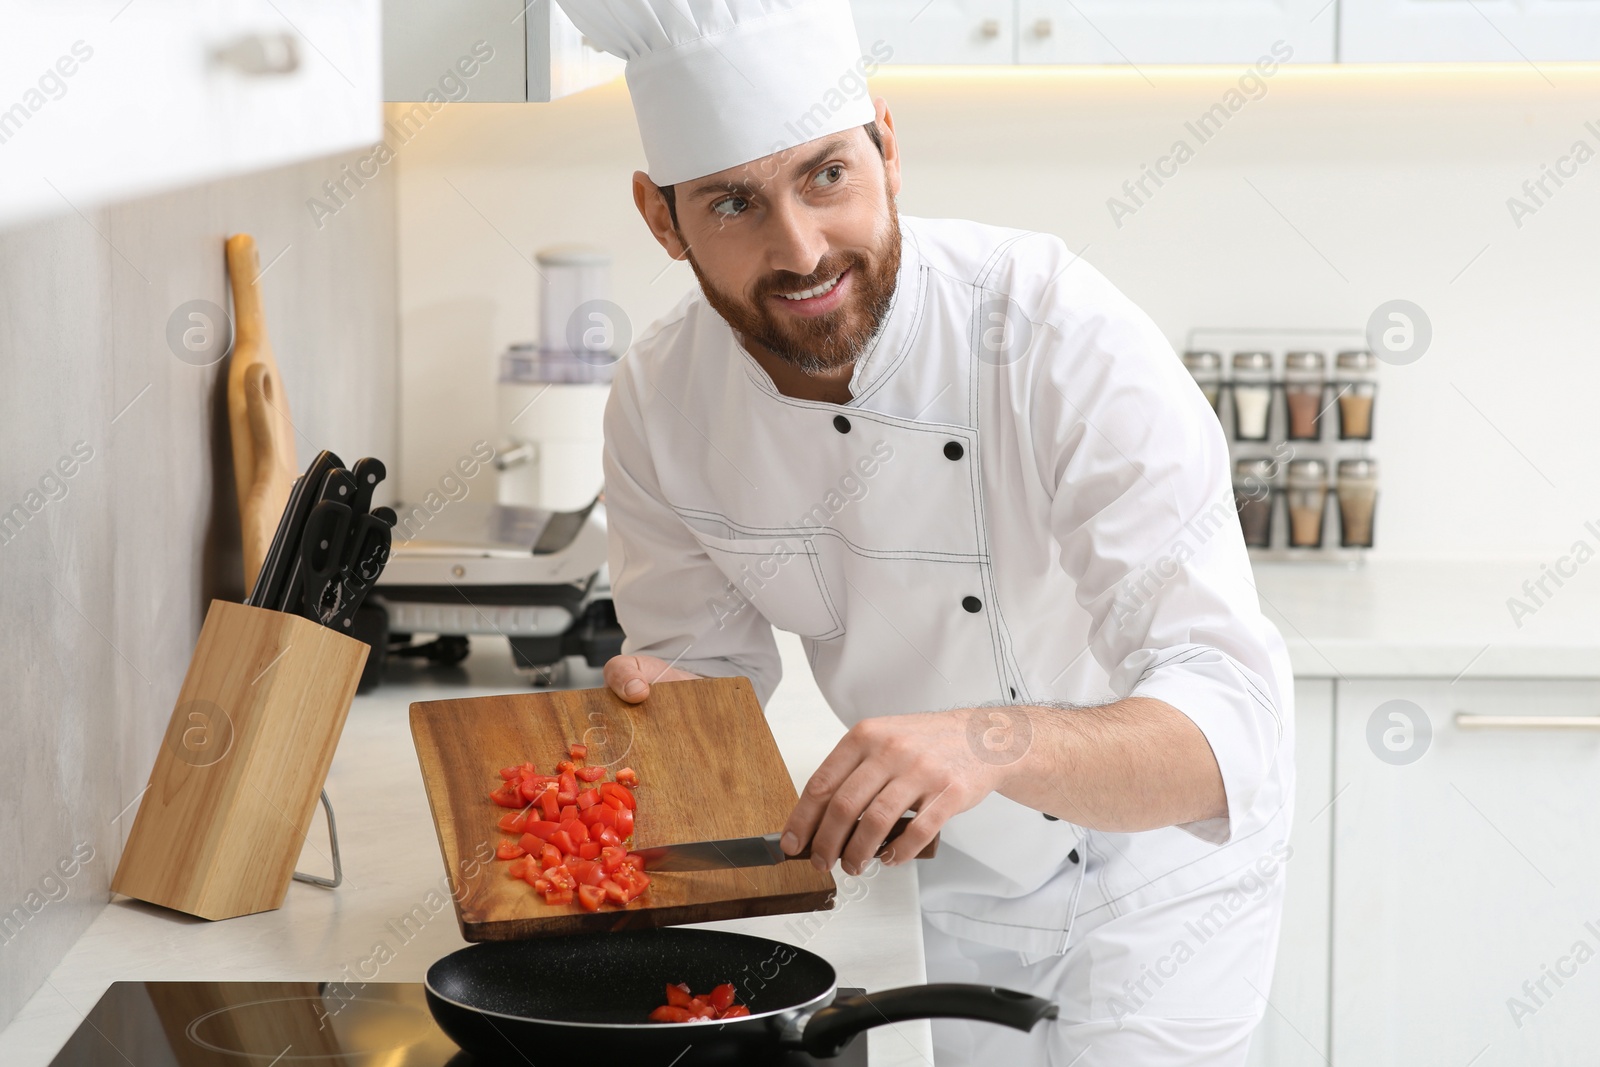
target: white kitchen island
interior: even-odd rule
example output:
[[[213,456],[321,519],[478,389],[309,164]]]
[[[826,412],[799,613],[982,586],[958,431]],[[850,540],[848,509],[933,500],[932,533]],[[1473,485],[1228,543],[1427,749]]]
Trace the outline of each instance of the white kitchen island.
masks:
[[[503,640],[477,638],[470,658],[459,668],[422,668],[406,663],[391,664],[390,680],[371,694],[355,698],[326,783],[337,816],[345,882],[335,891],[293,882],[281,910],[211,923],[120,897],[105,908],[0,1037],[0,1063],[7,1067],[45,1067],[112,981],[128,980],[420,982],[433,961],[462,946],[409,728],[410,702],[528,689]],[[814,915],[772,916],[705,925],[782,939],[817,953],[835,965],[841,985],[877,990],[926,981],[914,866],[852,879],[836,869],[839,891],[836,909]],[[797,638],[779,633],[786,674],[767,711],[778,744],[799,787],[844,731],[815,688]],[[920,1020],[881,1027],[869,1033],[872,1067],[928,1067],[932,1060],[929,1026]],[[329,874],[328,839],[319,809],[298,869]],[[579,672],[574,685],[599,685],[599,673]]]

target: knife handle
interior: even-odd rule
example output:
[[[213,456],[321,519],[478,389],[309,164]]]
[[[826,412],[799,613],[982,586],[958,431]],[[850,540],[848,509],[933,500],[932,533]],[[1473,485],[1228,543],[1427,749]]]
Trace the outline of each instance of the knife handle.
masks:
[[[901,816],[891,827],[885,839],[874,855],[881,856],[888,848],[910,825],[913,816]],[[939,839],[937,834],[929,842],[914,858],[919,859],[929,859],[936,856]],[[811,853],[809,845],[798,853],[787,857],[791,860],[809,859]]]

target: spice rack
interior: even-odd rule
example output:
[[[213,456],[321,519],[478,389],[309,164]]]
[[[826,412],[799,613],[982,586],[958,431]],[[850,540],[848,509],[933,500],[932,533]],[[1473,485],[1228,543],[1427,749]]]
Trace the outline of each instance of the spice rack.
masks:
[[[1198,328],[1190,330],[1184,348],[1184,362],[1219,416],[1228,442],[1236,505],[1252,558],[1267,560],[1360,562],[1376,540],[1379,469],[1373,446],[1377,393],[1377,365],[1361,330]]]

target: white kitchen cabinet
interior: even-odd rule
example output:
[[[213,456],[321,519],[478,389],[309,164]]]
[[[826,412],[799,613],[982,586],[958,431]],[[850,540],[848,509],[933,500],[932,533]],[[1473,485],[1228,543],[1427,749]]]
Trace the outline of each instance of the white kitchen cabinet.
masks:
[[[89,208],[147,193],[315,157],[375,142],[381,129],[379,0],[87,0],[73,4],[28,4],[12,9],[0,41],[0,225]]]
[[[1137,0],[1018,0],[1017,61],[1024,64],[1156,65],[1189,63],[1253,65],[1266,56],[1274,62],[1330,62],[1335,59],[1335,0]]]
[[[623,61],[590,45],[554,0],[398,0],[383,0],[384,100],[406,102],[433,99],[487,102],[546,102],[614,79],[623,73]]]
[[[1277,963],[1264,1017],[1251,1043],[1247,1067],[1326,1067],[1329,1008],[1329,946],[1333,751],[1334,683],[1324,679],[1300,679],[1295,682],[1296,777],[1295,817],[1290,837],[1292,853],[1286,867],[1287,887]]]
[[[1013,0],[853,0],[852,7],[859,41],[864,52],[882,63],[907,64],[1012,64],[1015,60],[1015,14]]]
[[[1600,1032],[1600,836],[1600,682],[1540,680],[1395,680],[1339,681],[1336,699],[1336,788],[1342,791],[1334,808],[1332,1062],[1339,1067],[1409,1067],[1423,1063],[1486,1067],[1546,1067],[1592,1061]],[[1397,762],[1406,753],[1419,751],[1415,762]],[[1424,747],[1422,722],[1432,731]]]
[[[1573,60],[1600,60],[1600,0],[1339,0],[1340,60],[1346,62],[1437,61],[1496,61],[1513,63]]]

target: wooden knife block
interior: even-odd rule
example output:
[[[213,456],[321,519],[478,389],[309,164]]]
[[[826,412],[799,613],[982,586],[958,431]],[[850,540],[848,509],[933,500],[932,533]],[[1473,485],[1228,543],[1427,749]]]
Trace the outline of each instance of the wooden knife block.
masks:
[[[211,920],[277,909],[284,899],[368,653],[368,645],[297,615],[213,600],[112,884],[112,891]]]

